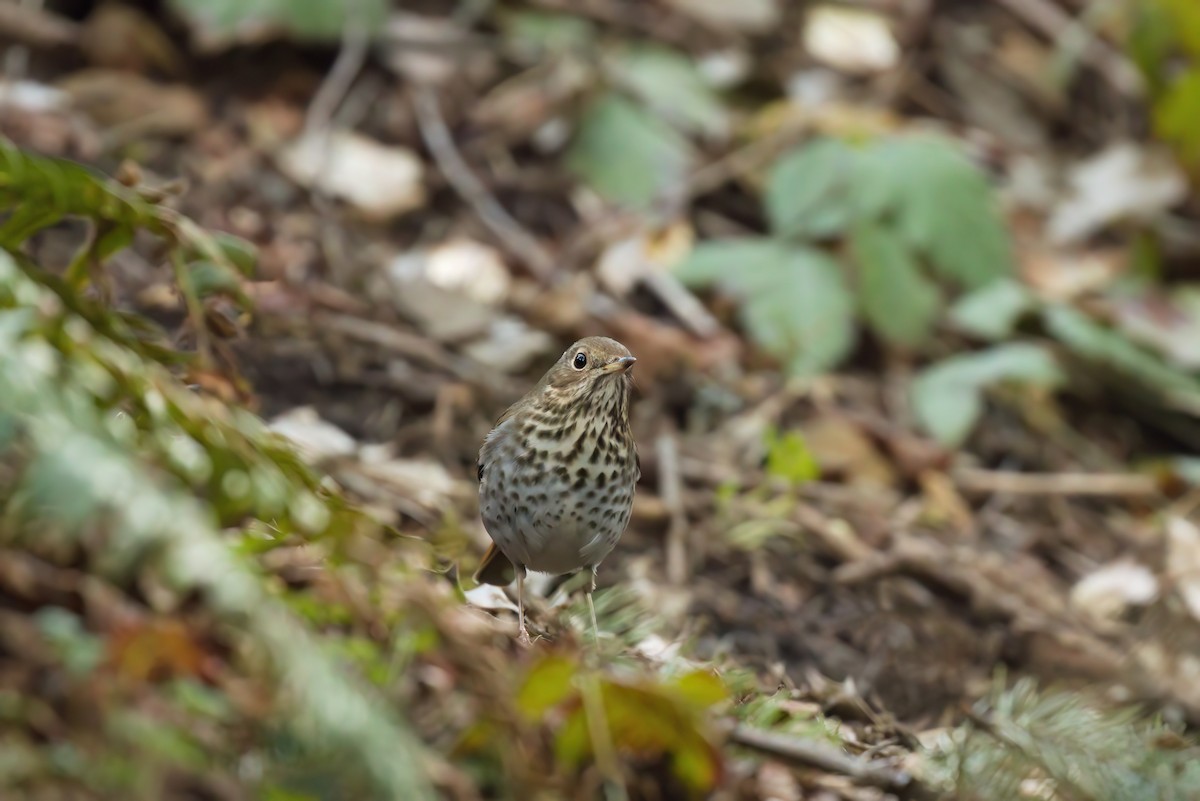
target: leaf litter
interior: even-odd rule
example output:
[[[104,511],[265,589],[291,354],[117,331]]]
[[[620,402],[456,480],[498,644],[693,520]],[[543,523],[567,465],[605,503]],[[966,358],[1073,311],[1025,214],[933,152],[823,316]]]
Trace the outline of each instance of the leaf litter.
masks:
[[[205,434],[204,415],[248,425],[236,412],[171,412],[198,445],[162,447],[162,464],[213,507],[214,520],[178,519],[196,538],[165,565],[105,545],[124,525],[150,536],[138,504],[109,520],[85,499],[129,492],[139,464],[102,437],[158,452],[121,422],[71,436],[78,469],[23,439],[0,474],[6,513],[23,520],[69,478],[82,490],[37,537],[4,538],[0,572],[5,686],[21,701],[3,736],[29,767],[1,774],[8,788],[59,780],[66,748],[130,797],[248,797],[256,787],[286,798],[343,778],[336,759],[281,759],[296,743],[356,736],[337,716],[350,709],[376,737],[362,773],[417,791],[378,748],[394,731],[375,711],[404,713],[445,797],[594,797],[618,787],[630,798],[923,798],[949,787],[961,797],[1133,798],[1155,776],[1164,798],[1188,797],[1188,738],[1198,722],[1195,481],[1170,466],[1200,445],[1185,291],[1169,316],[1120,283],[1149,236],[1153,280],[1185,286],[1162,228],[1173,214],[1192,225],[1191,184],[1149,143],[1131,139],[1122,118],[1145,113],[1107,45],[1092,45],[1056,111],[1039,76],[1055,43],[1035,5],[1075,14],[1072,2],[964,4],[951,16],[883,3],[850,16],[819,7],[803,20],[786,4],[527,3],[502,12],[392,20],[390,57],[366,61],[324,144],[280,158],[336,56],[343,25],[319,9],[268,2],[244,20],[235,5],[176,2],[167,30],[182,22],[206,70],[160,85],[162,61],[84,54],[129,80],[94,80],[70,60],[40,60],[30,75],[65,92],[72,116],[36,103],[0,107],[3,131],[21,146],[118,171],[125,157],[193,183],[151,214],[138,196],[108,210],[108,222],[169,231],[176,208],[203,226],[252,240],[260,266],[164,295],[163,255],[141,240],[109,261],[119,305],[152,317],[218,359],[197,392],[245,398],[317,468],[320,485],[292,497],[287,473],[225,427]],[[584,610],[565,584],[540,578],[532,616],[544,639],[526,653],[511,643],[512,601],[467,579],[487,540],[474,500],[475,453],[499,411],[528,388],[564,343],[599,330],[625,340],[639,357],[634,420],[644,471],[630,530],[600,574],[601,669],[589,663]],[[307,654],[272,679],[255,660],[291,653],[268,626],[247,639],[171,579],[191,565],[214,582],[225,564],[222,543],[286,606],[284,630],[321,641],[331,663]],[[82,234],[15,212],[0,228],[40,266],[68,273]],[[73,210],[62,169],[17,161],[4,152],[0,199],[37,196],[55,220]],[[1032,141],[1054,181],[1033,210],[990,189]],[[392,73],[436,85],[450,139],[468,179],[421,134],[420,112]],[[339,688],[327,665],[349,665],[385,702],[345,689],[282,719],[276,689]],[[345,524],[321,492],[343,494],[391,527],[324,539],[311,534]],[[965,49],[973,71],[947,63],[947,38],[968,44],[986,26],[1020,31],[1018,47]],[[1023,108],[1019,126],[990,127],[970,86],[983,74],[998,108]],[[700,66],[715,53],[741,54],[747,77],[720,89]],[[102,361],[150,419],[166,419],[137,374]],[[576,73],[528,70],[530,49],[570,54]],[[831,69],[819,92],[788,94],[812,59]],[[228,50],[270,42],[279,56],[249,68]],[[138,763],[96,741],[93,719],[106,720],[120,749],[155,757]],[[211,586],[227,606],[258,596],[234,581]],[[109,396],[94,369],[76,367],[90,403]],[[1157,713],[1163,725],[1110,709],[1131,701]],[[70,698],[50,693],[38,678],[70,675]],[[33,283],[17,281],[0,306],[19,307]],[[258,302],[252,316],[221,305],[239,293]],[[287,719],[288,737],[267,739],[258,724]],[[151,91],[181,92],[176,114]],[[634,219],[618,237],[598,223]],[[62,531],[87,521],[78,541]]]

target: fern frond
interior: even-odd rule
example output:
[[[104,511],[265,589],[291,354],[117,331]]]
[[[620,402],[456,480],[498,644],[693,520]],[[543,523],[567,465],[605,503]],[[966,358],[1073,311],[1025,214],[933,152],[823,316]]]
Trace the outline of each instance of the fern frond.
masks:
[[[139,450],[143,435],[114,402],[133,398],[139,414],[160,425],[162,453],[175,456],[178,471],[212,472],[210,453],[187,435],[204,425],[218,455],[223,447],[232,467],[247,471],[246,485],[263,484],[261,494],[279,507],[279,513],[302,519],[305,504],[309,514],[332,513],[269,458],[284,449],[250,428],[246,419],[234,411],[212,423],[213,408],[199,414],[183,396],[163,371],[53,302],[54,295],[20,271],[9,254],[0,250],[0,449],[1,461],[19,467],[8,488],[20,516],[9,513],[4,538],[22,544],[24,524],[50,524],[66,536],[82,537],[97,520],[106,520],[108,543],[93,569],[117,581],[152,560],[163,567],[178,588],[199,591],[210,608],[265,651],[277,675],[288,729],[300,741],[315,750],[333,749],[351,756],[384,796],[394,798],[433,798],[422,768],[424,747],[402,722],[348,676],[279,600],[268,593],[250,565],[223,541],[215,519],[172,470],[155,469]]]
[[[1038,784],[1053,794],[1039,796],[1067,801],[1180,801],[1200,797],[1200,747],[1165,748],[1160,745],[1165,728],[1149,721],[1136,708],[1106,708],[1073,691],[1039,691],[1034,682],[1027,679],[978,703],[971,721],[946,735],[930,752],[933,777],[954,790],[958,798],[1000,801],[1021,797],[1025,789]]]

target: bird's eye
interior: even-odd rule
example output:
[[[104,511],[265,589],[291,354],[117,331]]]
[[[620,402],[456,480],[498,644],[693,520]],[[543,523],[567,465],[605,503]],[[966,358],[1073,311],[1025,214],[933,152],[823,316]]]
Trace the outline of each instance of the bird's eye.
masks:
[[[573,362],[573,367],[577,370],[581,370],[585,368],[588,362],[586,354],[584,352],[580,352],[575,355]]]

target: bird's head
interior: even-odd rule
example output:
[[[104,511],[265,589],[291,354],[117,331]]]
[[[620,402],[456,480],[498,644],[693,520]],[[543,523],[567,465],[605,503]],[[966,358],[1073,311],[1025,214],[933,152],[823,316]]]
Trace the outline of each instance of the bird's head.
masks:
[[[624,345],[611,338],[598,336],[580,339],[564,352],[543,379],[546,390],[566,400],[582,400],[598,392],[606,395],[614,390],[621,395],[626,395],[632,381],[630,371],[637,360]]]

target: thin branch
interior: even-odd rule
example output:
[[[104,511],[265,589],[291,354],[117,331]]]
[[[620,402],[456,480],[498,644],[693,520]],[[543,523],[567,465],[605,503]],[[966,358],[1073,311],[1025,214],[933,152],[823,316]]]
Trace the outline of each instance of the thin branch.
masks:
[[[462,157],[445,122],[435,89],[420,83],[414,88],[413,100],[416,117],[421,134],[437,165],[451,186],[472,208],[487,227],[496,235],[511,254],[521,260],[533,275],[542,282],[548,284],[554,280],[556,261],[550,254],[500,203],[474,173]]]
[[[679,461],[678,438],[673,431],[666,431],[657,438],[656,445],[658,464],[658,481],[661,497],[669,512],[669,522],[666,545],[666,570],[668,581],[676,585],[683,585],[689,577],[687,530],[687,520],[683,505],[683,484]]]
[[[1030,473],[973,469],[961,469],[953,472],[952,477],[962,491],[974,494],[998,494],[1060,496],[1153,497],[1162,495],[1158,483],[1153,476],[1137,474],[1059,473]]]
[[[918,801],[935,801],[941,796],[907,772],[849,755],[827,745],[783,734],[738,726],[729,736],[733,742],[756,751],[785,760],[794,764],[846,776],[858,785],[878,788],[907,799]]]
[[[333,66],[321,84],[308,109],[305,120],[304,136],[328,135],[333,117],[365,63],[370,43],[370,36],[361,0],[351,0],[342,33],[341,45]]]

